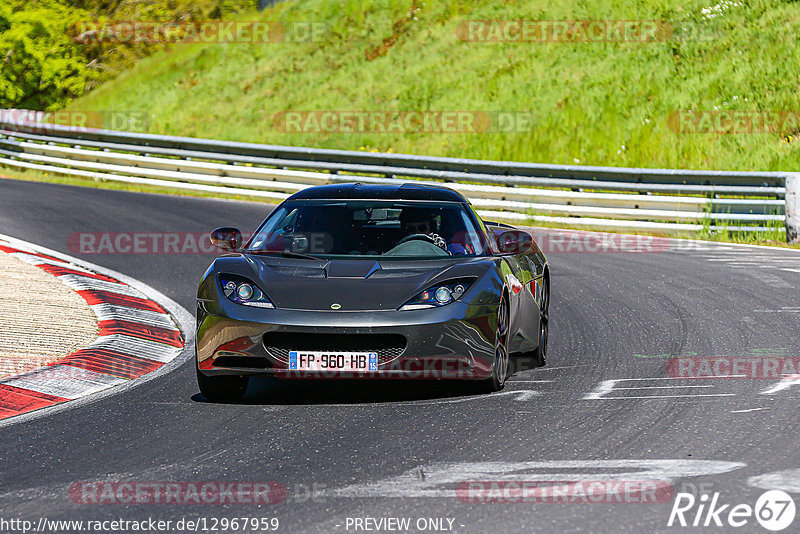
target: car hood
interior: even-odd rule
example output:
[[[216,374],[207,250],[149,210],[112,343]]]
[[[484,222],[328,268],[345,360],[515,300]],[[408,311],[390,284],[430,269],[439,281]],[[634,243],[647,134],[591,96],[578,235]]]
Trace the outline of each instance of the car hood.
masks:
[[[407,260],[393,261],[350,259],[317,261],[291,258],[242,255],[251,275],[278,308],[306,310],[331,310],[333,305],[338,304],[341,311],[390,310],[397,309],[420,292],[439,282],[464,277],[480,277],[495,264],[495,259],[490,257],[411,261]]]

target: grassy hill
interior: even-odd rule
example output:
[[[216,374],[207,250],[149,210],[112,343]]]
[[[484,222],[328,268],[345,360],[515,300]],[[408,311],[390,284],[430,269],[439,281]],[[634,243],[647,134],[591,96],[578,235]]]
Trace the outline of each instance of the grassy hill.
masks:
[[[299,38],[276,43],[176,44],[138,63],[135,67],[71,104],[73,110],[148,111],[151,132],[254,142],[574,164],[750,170],[794,170],[800,161],[796,141],[800,127],[790,114],[763,133],[730,133],[721,111],[738,111],[761,120],[766,112],[793,112],[800,116],[800,32],[800,4],[791,1],[753,0],[746,2],[698,0],[492,1],[432,1],[306,0],[284,2],[260,14],[254,11],[236,15],[237,20],[275,20],[290,30],[310,21],[324,27],[315,39]],[[281,112],[315,110],[399,112],[420,111],[485,111],[494,120],[500,111],[531,121],[506,131],[497,131],[496,122],[486,131],[466,133],[405,132],[284,132]],[[659,35],[654,41],[600,42],[578,38],[564,42],[476,42],[463,40],[466,21],[520,19],[546,21],[607,20],[658,21]],[[706,129],[715,133],[677,133],[676,113],[690,110],[718,124]]]

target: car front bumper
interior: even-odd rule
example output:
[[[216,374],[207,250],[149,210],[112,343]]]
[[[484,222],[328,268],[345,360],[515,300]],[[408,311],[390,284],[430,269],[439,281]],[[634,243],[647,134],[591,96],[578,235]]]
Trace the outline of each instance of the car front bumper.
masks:
[[[208,376],[221,375],[264,375],[282,378],[330,379],[343,378],[430,379],[481,380],[490,376],[495,359],[495,337],[497,306],[471,306],[457,302],[438,308],[408,311],[318,311],[271,309],[251,309],[234,303],[211,303],[214,313],[209,312],[206,302],[198,301],[197,364],[200,372]],[[401,351],[395,348],[380,359],[376,371],[344,371],[340,370],[300,371],[289,369],[286,351],[278,352],[269,340],[279,338],[286,333],[288,339],[298,339],[299,346],[290,350],[310,350],[304,342],[335,337],[341,340],[352,340],[356,353],[365,351],[364,339],[374,336],[403,340]],[[316,350],[347,351],[346,342],[327,350],[315,344]]]

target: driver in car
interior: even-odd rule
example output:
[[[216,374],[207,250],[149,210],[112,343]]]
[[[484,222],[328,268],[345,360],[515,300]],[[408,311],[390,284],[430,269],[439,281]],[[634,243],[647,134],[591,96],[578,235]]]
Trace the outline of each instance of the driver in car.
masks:
[[[404,234],[404,238],[414,235],[422,234],[430,237],[432,242],[444,250],[447,250],[447,245],[444,239],[438,233],[438,227],[436,219],[433,213],[426,209],[416,208],[406,208],[402,210],[399,218]]]

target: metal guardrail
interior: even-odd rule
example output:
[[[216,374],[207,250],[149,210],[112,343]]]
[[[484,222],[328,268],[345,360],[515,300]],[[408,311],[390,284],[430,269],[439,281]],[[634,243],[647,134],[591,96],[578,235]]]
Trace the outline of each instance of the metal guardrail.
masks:
[[[748,231],[771,230],[784,226],[786,172],[737,172],[550,165],[264,145],[95,129],[78,129],[34,121],[32,112],[0,110],[0,165],[102,179],[267,198],[279,200],[309,185],[347,181],[398,183],[411,179],[446,184],[465,194],[482,214],[505,220],[562,223],[579,226],[632,230],[698,230],[704,227]]]

